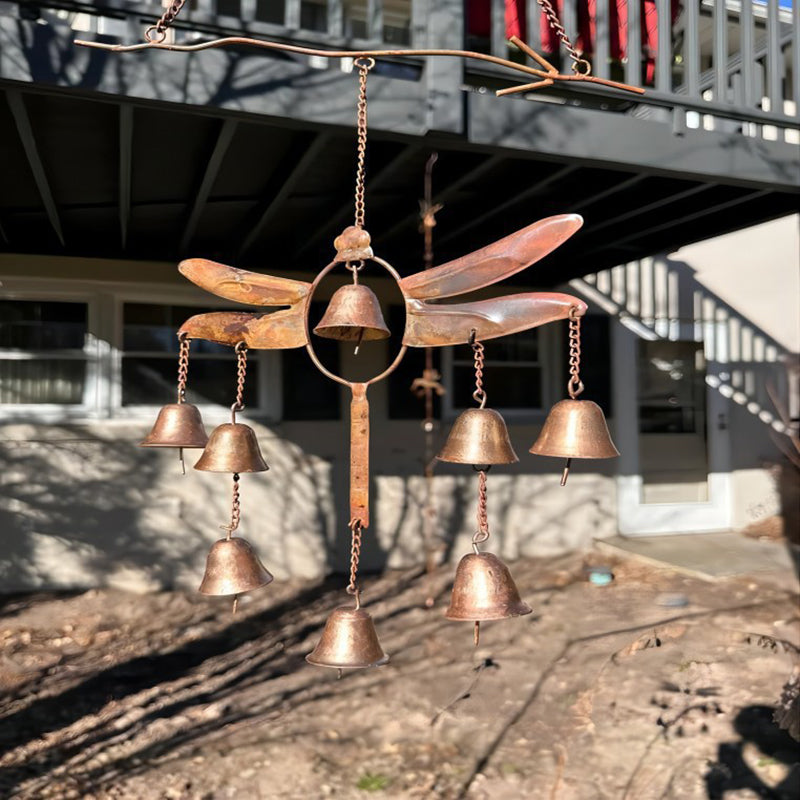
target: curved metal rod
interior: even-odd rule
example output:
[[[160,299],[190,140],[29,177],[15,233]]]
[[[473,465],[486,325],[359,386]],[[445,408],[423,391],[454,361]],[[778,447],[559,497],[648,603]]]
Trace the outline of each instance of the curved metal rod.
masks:
[[[333,373],[324,366],[318,357],[314,349],[310,333],[309,316],[310,303],[321,281],[330,271],[343,262],[337,259],[326,266],[317,276],[313,282],[305,300],[304,322],[307,341],[305,345],[308,354],[315,366],[328,378],[352,389],[355,383]],[[384,379],[398,367],[407,351],[407,346],[403,344],[394,360],[384,371],[362,383],[367,387]],[[376,256],[372,256],[368,260],[373,261],[385,269],[399,285],[401,278],[398,272],[386,261]]]
[[[389,57],[417,56],[426,57],[440,56],[466,58],[490,62],[512,70],[538,77],[540,81],[518,87],[511,87],[497,92],[498,96],[515,92],[533,90],[542,86],[551,85],[553,81],[594,83],[640,94],[645,93],[642,88],[604,79],[589,75],[576,74],[570,75],[559,73],[556,68],[515,36],[508,40],[547,69],[539,69],[488,54],[471,51],[448,49],[354,50],[326,50],[246,37],[225,37],[219,39],[188,45],[178,45],[170,43],[146,42],[133,45],[120,45],[82,40],[74,40],[75,45],[117,52],[135,52],[154,49],[182,52],[192,52],[232,45],[244,45],[305,55],[334,58]]]

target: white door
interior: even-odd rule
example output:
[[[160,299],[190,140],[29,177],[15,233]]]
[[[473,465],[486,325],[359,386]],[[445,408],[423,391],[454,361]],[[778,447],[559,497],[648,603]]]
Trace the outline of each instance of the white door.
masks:
[[[710,386],[716,382],[708,377],[725,359],[718,352],[711,363],[702,341],[657,336],[649,327],[619,323],[613,324],[614,378],[614,400],[617,446],[621,453],[618,482],[618,526],[621,533],[631,535],[684,533],[730,529],[730,455],[727,428],[727,399]]]

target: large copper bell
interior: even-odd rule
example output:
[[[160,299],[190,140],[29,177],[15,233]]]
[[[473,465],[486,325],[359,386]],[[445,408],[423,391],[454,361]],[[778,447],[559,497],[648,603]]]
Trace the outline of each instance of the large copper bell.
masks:
[[[205,573],[198,591],[202,594],[216,596],[236,595],[262,587],[273,581],[273,577],[262,564],[249,542],[239,536],[226,539],[221,539],[214,543],[208,555]]]
[[[518,458],[512,447],[504,419],[499,413],[491,409],[481,408],[473,408],[462,412],[456,420],[444,446],[436,458],[442,461],[478,465],[508,464],[517,462]]]
[[[475,621],[494,620],[530,614],[533,609],[521,600],[518,590],[506,565],[496,556],[490,553],[473,553],[465,556],[460,561],[457,569],[452,592],[450,605],[445,614],[447,618],[452,620]]]
[[[314,329],[315,333],[322,337],[346,341],[368,341],[389,338],[390,332],[385,323],[377,297],[367,286],[360,284],[349,284],[339,288],[332,297],[321,321]]]
[[[319,643],[305,659],[312,665],[342,669],[366,668],[386,664],[390,658],[381,648],[371,616],[361,608],[339,607],[333,611],[327,621]]]
[[[551,410],[536,441],[530,449],[533,454],[566,458],[568,459],[560,485],[565,485],[572,458],[602,459],[619,456],[619,452],[612,441],[603,412],[597,404],[588,400],[565,399],[557,403]]]
[[[204,448],[208,440],[198,408],[193,405],[185,403],[174,403],[162,407],[150,432],[139,445],[145,447]]]
[[[220,425],[214,429],[200,458],[195,465],[195,469],[206,471],[232,473],[261,472],[269,469],[261,454],[255,433],[252,428],[244,424],[234,422]]]

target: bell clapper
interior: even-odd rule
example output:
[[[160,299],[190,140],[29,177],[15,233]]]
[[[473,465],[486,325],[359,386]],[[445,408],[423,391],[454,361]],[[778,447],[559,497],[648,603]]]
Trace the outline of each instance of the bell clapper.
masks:
[[[235,615],[237,613],[239,600],[239,595],[235,594],[233,598],[232,607],[232,615]]]
[[[359,330],[357,342],[354,351],[354,355],[358,355],[359,349],[363,339],[365,329],[362,326]]]
[[[566,463],[564,467],[563,472],[560,483],[562,487],[566,485],[567,480],[569,472],[571,466],[572,458],[567,458]]]
[[[479,646],[480,636],[480,621],[476,620],[474,623],[474,645],[476,648]]]

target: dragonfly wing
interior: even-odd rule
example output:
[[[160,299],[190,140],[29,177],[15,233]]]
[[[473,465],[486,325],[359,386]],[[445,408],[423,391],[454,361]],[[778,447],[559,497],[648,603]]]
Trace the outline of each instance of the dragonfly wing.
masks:
[[[307,345],[307,339],[304,316],[304,304],[300,303],[288,309],[265,314],[257,314],[233,311],[229,312],[214,312],[197,315],[190,318],[181,326],[179,333],[185,333],[192,339],[202,339],[233,347],[240,342],[244,342],[250,349],[291,349]]]
[[[401,288],[406,297],[423,300],[454,296],[485,287],[504,279],[535,263],[557,248],[581,227],[583,220],[578,214],[564,214],[543,219],[486,247],[455,260],[431,269],[413,274],[399,281]]]
[[[480,301],[455,304],[430,304],[416,300],[408,300],[406,304],[407,319],[403,344],[415,347],[444,346],[469,343],[473,329],[477,339],[483,341],[519,332],[554,321],[568,318],[570,308],[577,305],[579,315],[585,314],[587,307],[585,303],[570,295],[559,293],[521,293]]]
[[[182,274],[201,288],[213,294],[233,301],[251,305],[269,306],[294,305],[305,298],[308,294],[311,284],[306,282],[260,274],[235,268],[208,260],[196,258],[182,261],[178,268]]]

